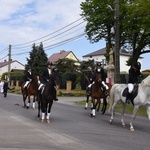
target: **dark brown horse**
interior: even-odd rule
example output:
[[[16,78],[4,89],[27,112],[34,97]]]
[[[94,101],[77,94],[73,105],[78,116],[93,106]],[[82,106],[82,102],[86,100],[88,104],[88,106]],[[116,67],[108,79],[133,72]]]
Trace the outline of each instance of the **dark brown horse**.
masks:
[[[51,75],[50,79],[45,85],[42,89],[42,91],[38,96],[38,119],[40,119],[40,112],[41,114],[41,122],[43,122],[44,124],[46,118],[47,123],[50,123],[50,116],[51,110],[53,103],[55,92],[55,85],[59,85],[59,78],[57,74],[54,75]]]
[[[39,77],[38,76],[34,76],[31,82],[26,90],[24,89],[25,81],[22,85],[21,88],[23,99],[23,107],[28,109],[30,104],[30,96],[33,96],[33,109],[35,109],[35,102],[37,97],[38,91],[38,83]],[[28,102],[26,105],[26,100],[28,96]]]
[[[101,85],[101,81],[102,81],[101,77],[102,76],[97,74],[95,78],[95,81],[93,85],[92,86],[91,95],[93,106],[91,114],[92,117],[95,117],[95,111],[98,104],[98,108],[97,110],[98,112],[100,107],[101,101],[102,98],[103,100],[102,114],[104,114],[106,110],[107,106],[107,98],[109,95],[111,87],[111,86],[112,85],[107,83],[108,89],[106,92],[108,92],[107,96],[102,89],[100,85]]]

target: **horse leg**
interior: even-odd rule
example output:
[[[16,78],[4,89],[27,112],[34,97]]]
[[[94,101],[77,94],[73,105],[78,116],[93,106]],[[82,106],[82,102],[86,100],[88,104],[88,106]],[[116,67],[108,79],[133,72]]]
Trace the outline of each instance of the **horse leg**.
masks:
[[[95,105],[95,98],[92,98],[93,107],[91,113],[91,117],[95,117],[95,108],[96,110]]]
[[[110,123],[111,124],[112,124],[114,116],[114,113],[115,107],[117,103],[118,102],[114,102],[112,106],[111,114]]]
[[[41,102],[39,98],[38,103],[38,114],[37,119],[39,120],[40,119],[40,115],[41,103],[39,102]]]
[[[126,125],[123,118],[124,117],[125,107],[126,109],[126,104],[124,103],[122,103],[122,108],[121,119],[122,127],[124,127],[125,129]]]
[[[97,108],[97,113],[99,111],[101,102],[100,99],[97,99],[97,101],[95,107],[96,108]],[[97,106],[97,105],[98,105],[99,106]]]
[[[36,96],[34,94],[33,101],[33,105],[32,106],[34,111],[35,109],[35,104]]]
[[[50,123],[50,115],[51,109],[53,102],[50,102],[48,105],[48,109],[46,119],[47,119],[47,123]]]
[[[106,110],[107,106],[107,101],[105,96],[103,99],[103,106],[101,112],[102,110],[102,114],[104,114]]]
[[[25,109],[26,105],[26,101],[27,95],[24,95],[23,93],[23,106]]]
[[[46,122],[44,121],[45,119],[45,112],[46,114],[45,106],[44,108],[42,104],[41,110],[42,114],[41,117],[41,123],[42,123]]]
[[[85,105],[85,109],[87,109],[89,100],[89,95],[87,94],[86,104]]]
[[[30,105],[30,96],[28,94],[28,98],[27,109],[28,109]]]
[[[132,120],[130,124],[130,131],[134,131],[133,123],[136,117],[137,112],[139,108],[139,106],[134,106],[134,112],[133,110]]]

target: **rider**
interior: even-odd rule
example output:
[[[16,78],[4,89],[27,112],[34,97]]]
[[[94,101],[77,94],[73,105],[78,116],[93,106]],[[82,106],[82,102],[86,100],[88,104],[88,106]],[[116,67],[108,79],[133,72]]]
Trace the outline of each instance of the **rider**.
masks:
[[[44,83],[44,85],[48,82],[50,81],[48,80],[52,80],[53,84],[53,89],[54,97],[54,101],[58,101],[58,99],[56,95],[56,87],[54,78],[54,74],[53,74],[55,71],[54,67],[53,69],[52,66],[53,65],[52,62],[47,62],[47,67],[43,72],[42,76],[43,82],[43,84],[40,84],[39,88],[38,89],[39,91]]]
[[[33,78],[33,75],[30,67],[29,67],[27,72],[25,76],[25,83],[24,88],[27,89],[27,88],[31,82]]]
[[[128,86],[128,92],[126,98],[126,104],[130,98],[132,92],[134,87],[134,84],[138,84],[138,79],[139,77],[143,77],[143,76],[140,71],[141,67],[141,66],[140,62],[136,62],[130,67],[129,71],[129,75]],[[133,100],[131,100],[131,101],[133,105]]]
[[[101,82],[100,86],[105,94],[106,96],[108,94],[107,89],[108,91],[108,86],[105,84],[106,80],[106,75],[104,69],[102,67],[100,62],[97,62],[95,72],[95,76],[94,74],[93,81],[96,79],[94,79],[96,74],[100,74],[102,78],[102,82]],[[91,87],[92,84],[94,84],[94,82],[88,86],[89,87]]]

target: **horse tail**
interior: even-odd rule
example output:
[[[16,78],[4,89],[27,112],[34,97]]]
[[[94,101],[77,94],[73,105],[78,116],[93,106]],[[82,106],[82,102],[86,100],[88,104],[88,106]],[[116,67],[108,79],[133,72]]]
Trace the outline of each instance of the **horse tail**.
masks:
[[[110,91],[109,100],[109,107],[108,111],[109,113],[112,109],[112,106],[114,102],[114,95],[117,84],[114,84],[111,89]]]

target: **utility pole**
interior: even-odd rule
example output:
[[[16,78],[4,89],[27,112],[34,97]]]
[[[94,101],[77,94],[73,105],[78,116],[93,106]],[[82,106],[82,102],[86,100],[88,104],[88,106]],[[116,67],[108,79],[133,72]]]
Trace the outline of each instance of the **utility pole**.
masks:
[[[118,0],[115,0],[114,5],[115,3],[115,48],[114,52],[115,58],[115,75],[114,82],[116,83],[120,83],[120,47],[119,32],[119,4]]]
[[[10,85],[10,76],[11,64],[11,45],[9,45],[8,60],[8,79]]]

